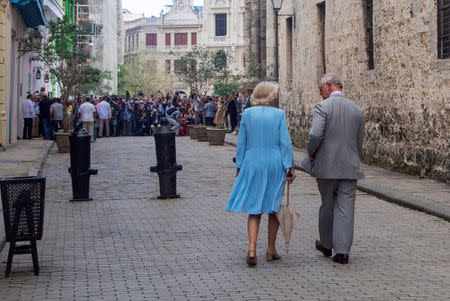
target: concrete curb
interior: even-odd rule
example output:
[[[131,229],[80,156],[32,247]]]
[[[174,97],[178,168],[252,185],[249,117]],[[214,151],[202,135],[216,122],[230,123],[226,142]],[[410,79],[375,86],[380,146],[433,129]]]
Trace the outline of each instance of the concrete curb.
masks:
[[[450,222],[450,209],[446,206],[442,204],[427,199],[421,198],[405,193],[397,192],[389,188],[379,186],[367,180],[359,180],[357,186],[359,190],[375,196],[386,201],[417,210],[421,211],[426,213],[443,219]],[[305,172],[301,167],[299,161],[294,161],[294,168]],[[236,143],[225,141],[225,144],[230,145],[236,147]]]
[[[39,176],[41,172],[42,167],[49,152],[55,143],[55,141],[48,141],[44,146],[37,160],[34,161],[32,166],[29,170],[27,175],[30,176]]]
[[[41,174],[41,170],[47,156],[49,152],[55,143],[55,141],[48,141],[44,146],[38,158],[33,163],[27,174],[27,176],[38,176]],[[0,251],[2,250],[6,243],[6,238],[5,233],[3,227],[1,227],[0,236]],[[3,214],[0,214],[0,225],[4,225],[3,216]]]

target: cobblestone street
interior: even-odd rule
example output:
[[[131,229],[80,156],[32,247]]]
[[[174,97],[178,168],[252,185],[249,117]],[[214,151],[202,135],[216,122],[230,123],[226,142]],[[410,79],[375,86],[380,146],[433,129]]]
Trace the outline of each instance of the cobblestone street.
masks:
[[[41,268],[40,276],[34,276],[30,255],[15,255],[10,278],[3,278],[9,244],[1,251],[0,280],[1,300],[8,300],[262,300],[450,300],[450,223],[442,219],[380,200],[372,196],[358,191],[356,203],[354,242],[348,266],[336,264],[314,249],[314,242],[318,235],[317,218],[320,199],[315,180],[298,170],[297,178],[291,188],[291,201],[301,214],[294,231],[288,255],[284,249],[284,237],[280,234],[278,238],[278,249],[283,257],[281,261],[265,262],[267,218],[263,217],[257,251],[258,267],[248,268],[244,261],[247,254],[247,215],[225,212],[225,206],[234,181],[235,169],[232,160],[235,154],[234,146],[213,146],[184,137],[177,138],[177,161],[184,169],[178,173],[178,192],[182,198],[169,200],[158,200],[159,190],[157,176],[148,169],[156,163],[153,137],[121,137],[98,140],[92,144],[92,167],[99,170],[98,175],[91,177],[91,202],[69,202],[72,196],[70,176],[68,172],[69,155],[57,153],[56,145],[52,149],[43,172],[47,177],[45,219],[43,240],[37,243]]]

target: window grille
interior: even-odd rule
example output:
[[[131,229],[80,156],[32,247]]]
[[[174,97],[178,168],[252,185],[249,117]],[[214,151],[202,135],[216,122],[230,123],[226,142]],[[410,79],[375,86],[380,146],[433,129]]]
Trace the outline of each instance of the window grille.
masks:
[[[146,34],[146,46],[157,46],[157,34],[155,33],[149,33],[151,34]]]
[[[366,23],[366,40],[368,60],[368,69],[373,71],[374,67],[374,55],[373,34],[373,0],[367,0],[365,1]]]
[[[193,46],[197,45],[197,33],[191,33],[191,45],[195,45]]]
[[[188,43],[188,34],[186,33],[175,33],[175,46],[187,45]]]
[[[170,46],[171,44],[171,35],[170,33],[166,33],[165,36],[165,44],[166,46]]]
[[[450,58],[450,0],[437,0],[437,18],[438,18],[437,22],[438,30],[437,29],[438,35],[438,59],[446,59]]]
[[[227,34],[227,14],[215,14],[216,28],[216,36],[226,36]]]

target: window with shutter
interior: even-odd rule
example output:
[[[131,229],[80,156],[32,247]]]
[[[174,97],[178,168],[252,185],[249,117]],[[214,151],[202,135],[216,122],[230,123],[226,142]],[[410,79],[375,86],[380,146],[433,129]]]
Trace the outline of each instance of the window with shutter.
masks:
[[[191,45],[197,45],[197,33],[191,33]]]
[[[216,36],[226,36],[227,34],[227,14],[215,14],[216,28],[215,27]]]
[[[437,16],[438,48],[438,59],[450,59],[450,0],[437,0]]]
[[[165,36],[165,44],[166,46],[170,46],[171,44],[171,35],[170,33],[166,33]]]
[[[146,34],[146,46],[157,46],[157,34],[155,33],[149,33],[151,34]]]
[[[187,33],[175,33],[175,46],[178,46],[187,45],[188,35]]]

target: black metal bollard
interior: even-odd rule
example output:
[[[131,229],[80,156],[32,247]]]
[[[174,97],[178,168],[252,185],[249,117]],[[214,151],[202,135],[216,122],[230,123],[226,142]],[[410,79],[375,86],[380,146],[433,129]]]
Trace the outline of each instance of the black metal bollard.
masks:
[[[160,196],[157,197],[161,199],[172,198],[178,198],[179,196],[176,191],[176,174],[178,170],[182,170],[182,165],[177,165],[176,159],[175,132],[170,129],[166,118],[161,118],[161,127],[157,129],[154,135],[157,161],[157,166],[150,167],[150,172],[157,172],[159,177]]]
[[[90,141],[91,137],[87,131],[84,128],[80,129],[79,128],[73,132],[69,138],[70,142],[70,152],[71,166],[68,170],[71,175],[72,181],[73,199],[70,201],[89,201],[93,199],[89,197],[90,176],[99,174],[97,169],[90,169],[90,149],[91,143]]]

